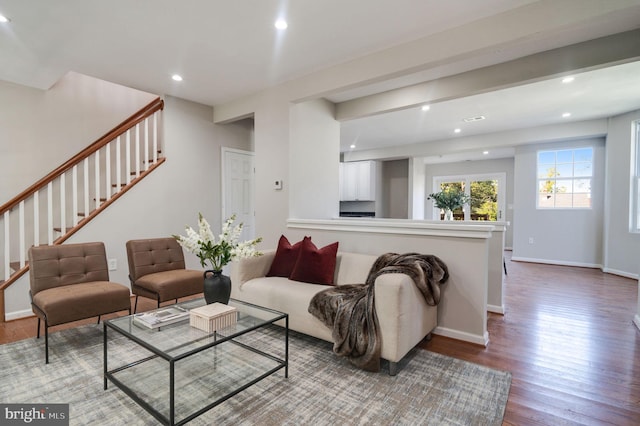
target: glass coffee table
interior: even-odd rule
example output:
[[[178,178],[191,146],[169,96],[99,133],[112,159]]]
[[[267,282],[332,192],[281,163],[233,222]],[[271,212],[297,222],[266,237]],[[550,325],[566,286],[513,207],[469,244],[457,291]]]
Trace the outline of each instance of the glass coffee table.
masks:
[[[162,423],[169,425],[183,425],[249,387],[284,368],[284,377],[288,378],[288,345],[289,331],[288,314],[231,299],[228,304],[237,308],[238,315],[237,324],[209,333],[191,326],[188,319],[154,329],[148,328],[135,322],[132,315],[104,321],[104,390],[109,380]],[[205,305],[204,299],[195,299],[175,305],[188,310]]]

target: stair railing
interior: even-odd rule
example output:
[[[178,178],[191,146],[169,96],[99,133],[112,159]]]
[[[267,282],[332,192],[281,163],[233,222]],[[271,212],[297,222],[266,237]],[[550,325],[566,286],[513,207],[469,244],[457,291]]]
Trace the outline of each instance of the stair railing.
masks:
[[[26,255],[29,246],[61,244],[133,186],[143,177],[165,161],[160,144],[161,113],[165,102],[157,98],[106,134],[9,201],[0,207],[0,322],[4,322],[4,290],[29,270]]]

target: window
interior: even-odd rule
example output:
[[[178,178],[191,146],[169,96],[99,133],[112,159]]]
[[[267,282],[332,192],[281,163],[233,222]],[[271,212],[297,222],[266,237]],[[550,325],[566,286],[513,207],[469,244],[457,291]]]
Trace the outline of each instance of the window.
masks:
[[[454,219],[459,220],[465,219],[470,220],[504,221],[505,219],[503,212],[506,173],[493,173],[491,174],[465,175],[463,176],[434,176],[433,192],[451,189],[456,189],[470,196],[470,203],[459,209],[453,211]],[[434,207],[434,219],[440,218],[445,214]]]
[[[538,188],[537,207],[543,209],[591,208],[591,184],[593,176],[593,149],[590,147],[577,149],[546,151],[539,151],[537,159],[537,184]]]
[[[633,124],[632,153],[632,162],[631,173],[632,181],[630,199],[630,228],[631,232],[640,232],[640,120],[636,120]]]

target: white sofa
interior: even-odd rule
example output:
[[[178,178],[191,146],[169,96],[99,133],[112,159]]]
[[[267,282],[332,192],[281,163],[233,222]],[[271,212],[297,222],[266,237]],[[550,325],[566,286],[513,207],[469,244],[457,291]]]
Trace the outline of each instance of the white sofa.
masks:
[[[330,286],[293,281],[283,277],[265,277],[275,256],[275,250],[265,252],[262,256],[244,259],[233,263],[231,271],[232,287],[231,298],[288,313],[290,329],[328,341],[332,343],[332,330],[308,312],[309,302],[315,294]],[[389,362],[389,373],[394,376],[397,371],[397,364],[414,346],[431,333],[437,324],[437,307],[427,305],[422,295],[408,275],[393,273],[380,275],[375,282],[375,307],[378,318],[381,341],[381,356]],[[369,271],[378,256],[341,252],[337,254],[334,283],[338,285],[364,283]]]

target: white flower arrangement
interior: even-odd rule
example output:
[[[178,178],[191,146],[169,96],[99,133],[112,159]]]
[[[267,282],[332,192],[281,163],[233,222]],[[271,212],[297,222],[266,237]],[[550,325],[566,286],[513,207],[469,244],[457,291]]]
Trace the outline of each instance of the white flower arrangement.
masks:
[[[242,231],[243,223],[233,226],[236,219],[236,215],[233,215],[225,221],[222,227],[222,233],[220,234],[217,242],[206,219],[200,212],[198,221],[199,233],[189,226],[186,226],[186,236],[177,235],[173,235],[180,245],[190,252],[196,254],[200,260],[202,267],[206,268],[207,261],[211,263],[212,270],[219,271],[230,262],[237,259],[260,256],[262,253],[256,250],[255,246],[262,241],[261,237],[249,241],[237,242]]]

